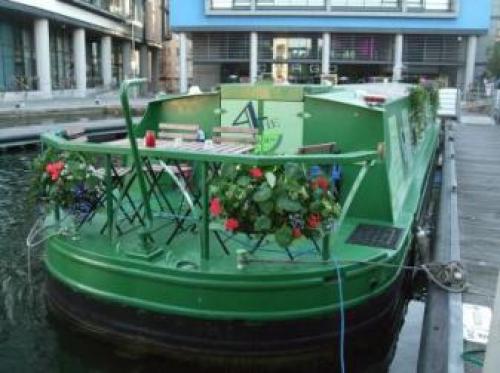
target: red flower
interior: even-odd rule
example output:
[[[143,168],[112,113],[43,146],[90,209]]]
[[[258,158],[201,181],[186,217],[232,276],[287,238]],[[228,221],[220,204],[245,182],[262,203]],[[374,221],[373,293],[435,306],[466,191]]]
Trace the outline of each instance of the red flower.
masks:
[[[230,218],[225,221],[225,229],[231,231],[235,231],[239,226],[239,222],[237,219],[233,218]]]
[[[326,192],[329,188],[329,181],[323,176],[319,176],[316,181],[318,186]]]
[[[320,224],[321,222],[321,218],[319,214],[315,213],[310,215],[309,216],[307,219],[307,226],[312,229],[316,229]]]
[[[263,177],[263,172],[260,168],[256,167],[254,167],[249,170],[249,172],[250,176],[255,179],[259,179],[259,178]]]
[[[59,178],[61,173],[64,168],[64,162],[60,161],[55,162],[47,164],[46,168],[46,172],[50,175],[52,181],[57,181]]]
[[[213,198],[210,203],[210,211],[211,215],[215,217],[219,216],[222,212],[222,207],[221,202],[219,198]]]
[[[293,238],[297,238],[301,237],[302,233],[301,229],[296,227],[297,228],[293,228],[292,233]]]

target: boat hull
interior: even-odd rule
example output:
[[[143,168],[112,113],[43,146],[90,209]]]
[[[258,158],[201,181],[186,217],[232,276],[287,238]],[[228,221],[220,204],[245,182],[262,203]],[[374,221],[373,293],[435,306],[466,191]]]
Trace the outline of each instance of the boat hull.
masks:
[[[283,364],[296,364],[297,359],[304,361],[321,358],[334,371],[338,365],[340,316],[338,312],[324,317],[262,322],[239,320],[207,320],[157,313],[115,303],[103,301],[73,290],[50,275],[47,282],[47,301],[52,315],[60,322],[70,323],[83,332],[99,337],[109,342],[124,345],[148,355],[184,356],[188,353],[207,364],[207,358],[216,361],[223,359],[225,367],[231,360],[241,362],[242,358],[260,362],[269,368],[269,361],[287,357]],[[367,302],[346,311],[345,348],[346,359],[352,371],[365,371],[376,363],[384,366],[391,360],[410,294],[411,276],[403,270],[396,280],[386,291]]]

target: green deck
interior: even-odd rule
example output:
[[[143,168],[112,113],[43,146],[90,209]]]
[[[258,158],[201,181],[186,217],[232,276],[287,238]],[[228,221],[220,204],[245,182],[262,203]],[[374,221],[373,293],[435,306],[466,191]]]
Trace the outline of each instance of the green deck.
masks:
[[[177,160],[193,163],[194,167],[203,169],[212,161],[261,165],[293,161],[308,165],[341,163],[344,171],[341,200],[344,209],[338,230],[333,232],[327,253],[339,261],[344,282],[344,303],[347,308],[360,304],[381,293],[393,283],[408,255],[412,238],[411,228],[420,208],[422,191],[427,181],[432,158],[437,145],[438,126],[430,121],[421,139],[414,145],[409,142],[411,128],[407,96],[401,94],[391,98],[383,107],[369,107],[350,90],[324,93],[325,88],[282,87],[266,92],[265,87],[237,86],[223,86],[220,93],[171,98],[152,102],[143,120],[134,131],[139,137],[148,129],[157,129],[160,122],[200,123],[210,137],[212,127],[222,124],[248,102],[255,100],[259,113],[273,117],[283,131],[284,143],[278,152],[291,155],[258,156],[254,155],[220,156],[155,149],[141,150],[139,156],[168,161]],[[211,232],[204,239],[210,223],[206,204],[198,213],[200,217],[194,230],[181,233],[167,246],[165,240],[172,228],[171,221],[160,217],[159,206],[151,200],[153,226],[147,227],[155,241],[154,250],[159,250],[159,255],[141,258],[130,254],[142,251],[140,234],[145,228],[136,225],[123,235],[107,231],[102,235],[99,230],[116,206],[108,206],[98,213],[94,220],[81,228],[78,241],[63,237],[51,238],[47,245],[46,263],[50,273],[62,282],[83,293],[98,298],[159,312],[209,319],[276,320],[311,317],[332,314],[339,306],[335,267],[331,260],[324,260],[305,239],[291,249],[297,257],[293,264],[283,250],[270,240],[251,257],[256,260],[238,269],[236,251],[249,248],[251,242],[242,234],[227,242],[231,255],[226,256]],[[389,249],[349,244],[345,242],[359,223],[364,223],[401,228],[404,232],[395,249]],[[45,144],[58,149],[118,157],[131,155],[129,150],[96,144],[69,142],[51,133],[43,136]],[[291,156],[299,145],[335,141],[342,152],[338,155]],[[167,182],[168,194],[173,200],[179,200],[179,193]],[[381,159],[375,150],[380,143],[385,143],[385,157]],[[395,264],[393,268],[374,265],[377,263]],[[182,267],[187,262],[194,263],[196,267]],[[133,196],[141,199],[138,186]],[[206,197],[206,188],[201,187],[202,199]],[[366,176],[361,175],[362,166],[366,167]],[[373,166],[367,166],[367,160],[374,160]]]

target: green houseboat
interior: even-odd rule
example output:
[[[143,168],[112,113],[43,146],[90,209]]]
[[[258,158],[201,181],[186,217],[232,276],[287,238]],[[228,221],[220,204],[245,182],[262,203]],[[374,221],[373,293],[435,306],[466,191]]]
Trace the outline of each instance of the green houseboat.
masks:
[[[412,273],[402,266],[414,264],[413,238],[432,177],[440,131],[433,114],[431,94],[420,94],[420,106],[416,108],[409,92],[419,88],[393,83],[333,87],[317,86],[224,85],[216,92],[161,98],[151,101],[141,122],[134,125],[129,112],[127,90],[139,81],[126,81],[121,94],[128,130],[127,138],[112,141],[75,135],[69,131],[42,135],[45,152],[38,164],[46,195],[54,207],[45,222],[48,227],[45,262],[48,271],[47,300],[55,315],[103,337],[144,345],[149,351],[194,352],[196,356],[233,359],[281,359],[289,362],[301,356],[323,356],[333,361],[333,372],[341,359],[348,363],[347,371],[365,371],[364,365],[390,358],[406,308]],[[179,131],[169,137],[167,130]],[[81,195],[86,195],[83,209]]]

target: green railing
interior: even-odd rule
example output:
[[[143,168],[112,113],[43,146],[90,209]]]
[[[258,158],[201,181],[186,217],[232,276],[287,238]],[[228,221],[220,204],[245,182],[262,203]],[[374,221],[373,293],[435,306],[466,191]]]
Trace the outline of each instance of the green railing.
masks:
[[[198,230],[200,237],[200,255],[202,260],[209,260],[210,256],[209,223],[210,225],[209,200],[210,174],[214,164],[237,164],[260,167],[293,163],[301,164],[305,166],[320,165],[355,165],[359,166],[359,171],[345,198],[339,225],[341,225],[358,190],[368,170],[380,157],[380,153],[376,151],[362,151],[340,154],[302,155],[281,155],[277,156],[242,154],[218,154],[208,151],[182,151],[175,149],[149,148],[138,148],[134,142],[128,147],[67,140],[54,133],[42,134],[42,141],[46,146],[51,147],[59,151],[78,152],[88,156],[103,159],[104,177],[103,183],[105,196],[104,201],[108,224],[106,231],[112,241],[116,236],[113,223],[123,197],[118,198],[118,203],[113,196],[116,188],[112,181],[113,159],[134,159],[134,170],[137,182],[139,186],[144,212],[144,224],[141,224],[138,234],[142,243],[141,249],[144,257],[149,258],[158,251],[150,237],[158,228],[153,225],[154,218],[149,202],[151,198],[143,173],[143,167],[146,162],[157,163],[160,159],[167,164],[178,163],[189,163],[197,170],[199,201],[199,211],[196,211]],[[328,233],[323,239],[322,258],[327,261],[329,257],[330,238]]]

